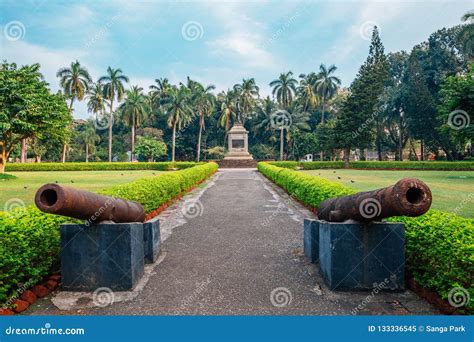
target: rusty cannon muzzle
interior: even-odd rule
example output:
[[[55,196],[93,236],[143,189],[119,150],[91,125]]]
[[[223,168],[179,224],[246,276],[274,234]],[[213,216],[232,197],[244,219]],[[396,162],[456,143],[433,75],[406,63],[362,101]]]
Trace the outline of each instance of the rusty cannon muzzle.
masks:
[[[415,178],[405,178],[393,185],[388,187],[372,191],[358,193],[353,195],[336,198],[324,201],[321,203],[317,211],[319,219],[331,222],[343,222],[347,220],[353,220],[361,222],[375,221],[394,216],[419,216],[427,212],[431,205],[432,201],[432,195],[428,186],[423,182]]]
[[[143,206],[137,202],[106,196],[100,195],[90,192],[62,186],[55,184],[45,184],[37,190],[35,197],[35,204],[43,212],[85,220],[91,224],[103,221],[112,221],[116,223],[137,222],[144,222],[145,214]]]

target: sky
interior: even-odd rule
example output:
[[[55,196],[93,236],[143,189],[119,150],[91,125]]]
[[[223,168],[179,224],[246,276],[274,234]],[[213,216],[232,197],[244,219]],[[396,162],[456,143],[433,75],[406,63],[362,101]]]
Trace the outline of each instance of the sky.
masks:
[[[283,72],[292,71],[296,76],[318,70],[321,63],[337,65],[336,75],[341,78],[343,86],[349,86],[368,53],[371,30],[378,25],[386,52],[409,50],[415,45],[426,40],[430,34],[443,27],[450,27],[461,23],[461,15],[474,8],[473,0],[357,1],[353,0],[311,1],[136,1],[129,0],[97,1],[19,0],[0,0],[0,59],[21,65],[40,63],[43,75],[53,91],[58,89],[57,69],[70,65],[76,59],[87,68],[94,80],[105,74],[107,67],[120,68],[130,79],[130,85],[138,85],[147,90],[156,78],[167,78],[173,83],[185,82],[187,76],[206,85],[214,84],[217,92],[230,88],[244,78],[255,78],[262,96],[271,95],[271,89],[268,84]],[[84,102],[74,105],[74,115],[77,119],[90,117]]]

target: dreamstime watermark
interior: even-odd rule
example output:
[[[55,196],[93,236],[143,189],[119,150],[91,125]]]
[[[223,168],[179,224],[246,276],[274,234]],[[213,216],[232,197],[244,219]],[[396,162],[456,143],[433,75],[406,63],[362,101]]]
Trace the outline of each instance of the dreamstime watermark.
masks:
[[[122,13],[118,13],[118,14],[114,16],[103,25],[100,29],[96,31],[92,38],[86,41],[84,45],[85,49],[89,49],[101,39],[104,38],[107,33],[111,28],[113,25],[117,23],[122,16]]]
[[[7,300],[1,308],[2,309],[6,309],[12,306],[15,300],[19,299],[22,294],[29,288],[35,284],[32,280],[29,280],[25,283],[20,285],[13,295]]]
[[[284,23],[277,28],[271,35],[269,39],[265,40],[266,41],[262,44],[262,48],[266,48],[268,46],[272,44],[276,41],[295,23],[297,19],[301,14],[302,11],[298,8],[292,15],[287,18],[289,19],[284,20]]]
[[[376,26],[379,30],[379,33],[381,33],[381,31],[380,27],[377,22],[373,21],[366,21],[360,25],[359,29],[359,33],[362,39],[370,41],[372,36],[373,31],[375,28]]]
[[[114,293],[110,288],[106,287],[101,287],[96,289],[93,293],[93,298],[92,296],[93,303],[95,306],[103,308],[108,306],[114,303],[115,299],[115,297]]]
[[[85,222],[85,226],[89,227],[90,225],[95,223],[95,222],[109,206],[113,204],[117,199],[113,197],[107,199],[103,206],[99,207],[99,209]]]
[[[195,218],[202,215],[204,211],[204,207],[202,203],[202,202],[197,199],[187,199],[189,200],[185,200],[181,208],[181,214],[185,217],[189,219]]]
[[[272,290],[270,296],[270,301],[272,305],[279,308],[289,306],[293,300],[293,297],[291,292],[288,288],[284,287],[279,287]]]
[[[470,295],[467,289],[466,289],[462,287],[456,287],[452,289],[451,289],[449,293],[448,294],[448,301],[450,305],[456,308],[459,308],[467,305],[470,301]]]
[[[452,111],[448,116],[448,124],[452,129],[459,130],[469,127],[470,122],[470,118],[469,114],[465,111],[460,109],[459,109]]]
[[[373,198],[367,198],[363,200],[362,200],[359,205],[359,212],[361,216],[367,219],[372,219],[380,215],[382,209],[381,204],[377,199]]]
[[[8,335],[85,335],[85,328],[53,328],[50,323],[45,323],[43,327],[35,328],[17,328],[10,326],[7,328],[5,328],[5,334]]]
[[[270,124],[273,129],[288,129],[291,127],[292,123],[292,119],[291,115],[288,111],[280,109],[270,114]]]
[[[109,114],[105,114],[103,115],[96,115],[94,121],[94,125],[96,130],[104,130],[108,129],[112,124],[113,126],[113,115],[111,118]]]
[[[362,302],[350,312],[352,315],[356,315],[359,311],[363,310],[374,298],[379,292],[386,288],[390,282],[389,278],[385,278],[382,282],[373,284],[373,288],[370,294],[366,296]]]
[[[14,215],[19,213],[26,208],[26,205],[21,199],[17,198],[12,198],[7,201],[4,206],[4,212],[7,212]]]
[[[374,112],[373,112],[370,117],[365,120],[356,130],[352,132],[352,138],[356,138],[364,131],[371,128],[372,123],[380,116],[380,112],[378,110]],[[387,116],[380,120],[383,124],[387,119]]]
[[[204,281],[198,283],[195,290],[194,290],[192,294],[185,298],[180,304],[177,310],[181,313],[189,306],[198,300],[199,297],[201,293],[202,293],[207,289],[209,284],[210,284],[212,279],[208,278]]]
[[[10,41],[17,41],[24,38],[24,37],[26,33],[26,29],[23,23],[19,21],[9,21],[4,27],[4,34],[6,39]]]
[[[203,27],[201,23],[197,21],[188,21],[182,25],[181,31],[182,35],[183,38],[188,41],[194,41],[203,37],[204,33],[204,31]]]

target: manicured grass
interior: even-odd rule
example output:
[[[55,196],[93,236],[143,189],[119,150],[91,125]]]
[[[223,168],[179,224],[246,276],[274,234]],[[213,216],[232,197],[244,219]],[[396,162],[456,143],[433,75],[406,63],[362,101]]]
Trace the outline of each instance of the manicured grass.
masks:
[[[140,178],[157,175],[165,172],[152,170],[131,170],[129,171],[67,171],[45,172],[41,171],[31,172],[8,172],[18,178],[14,179],[0,179],[0,211],[4,211],[5,204],[10,200],[15,199],[19,199],[28,205],[34,203],[34,196],[38,188],[46,183],[55,183],[56,181],[61,185],[68,186],[91,191],[96,191],[114,185],[128,183]]]
[[[474,198],[472,194],[474,193],[474,171],[424,171],[408,170],[400,171],[370,170],[336,169],[338,170],[320,169],[321,170],[299,171],[309,174],[323,177],[333,181],[338,181],[359,191],[366,191],[388,186],[403,178],[412,177],[418,178],[427,184],[431,189],[433,196],[433,201],[432,208],[442,210],[448,212],[454,212],[461,216],[474,218]]]

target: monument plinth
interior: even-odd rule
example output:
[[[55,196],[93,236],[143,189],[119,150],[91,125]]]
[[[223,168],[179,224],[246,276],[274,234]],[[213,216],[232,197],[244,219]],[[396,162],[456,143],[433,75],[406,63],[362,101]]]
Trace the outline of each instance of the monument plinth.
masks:
[[[225,156],[224,160],[252,160],[253,158],[248,151],[248,132],[241,123],[236,123],[231,129],[228,134],[228,151]]]

